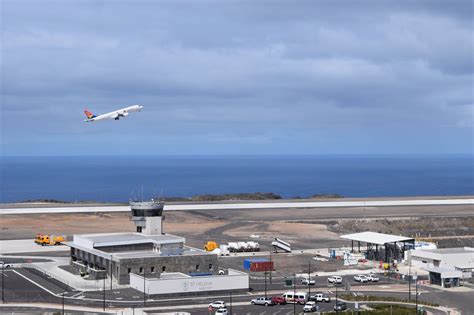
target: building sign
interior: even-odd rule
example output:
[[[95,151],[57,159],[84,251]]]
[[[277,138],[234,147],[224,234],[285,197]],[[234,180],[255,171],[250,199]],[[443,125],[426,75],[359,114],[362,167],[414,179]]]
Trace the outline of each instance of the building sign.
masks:
[[[213,289],[213,282],[212,280],[202,279],[197,279],[195,280],[184,280],[183,283],[183,291],[186,292],[207,291],[209,291]]]

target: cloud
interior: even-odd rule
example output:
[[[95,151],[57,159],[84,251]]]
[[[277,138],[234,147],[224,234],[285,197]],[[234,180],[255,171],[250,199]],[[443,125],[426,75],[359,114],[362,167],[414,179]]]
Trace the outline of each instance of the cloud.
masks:
[[[104,2],[74,1],[67,4],[57,1],[19,3],[4,0],[2,14],[2,88],[2,144],[7,154],[31,154],[38,147],[46,154],[99,154],[116,152],[116,138],[137,143],[158,143],[153,152],[159,155],[170,142],[180,142],[167,153],[209,152],[218,153],[235,152],[236,142],[241,153],[279,153],[285,145],[295,147],[295,153],[329,153],[428,152],[447,153],[472,152],[472,131],[473,40],[471,3],[467,1],[402,3],[394,1],[337,2],[346,9],[341,11],[333,2],[317,1],[257,3],[246,1],[225,3],[211,2]],[[144,103],[145,111],[118,124],[108,123],[85,127],[82,123],[82,108],[87,107],[98,114],[133,103]],[[406,133],[419,133],[412,140]],[[444,137],[436,137],[440,127]]]

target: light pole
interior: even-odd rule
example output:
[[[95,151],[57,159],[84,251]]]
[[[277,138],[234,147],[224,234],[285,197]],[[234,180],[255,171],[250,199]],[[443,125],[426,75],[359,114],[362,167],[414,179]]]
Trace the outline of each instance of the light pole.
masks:
[[[264,289],[265,294],[265,298],[267,298],[267,270],[265,270],[264,273],[265,277],[263,278],[265,278]]]
[[[414,278],[415,280],[415,290],[416,298],[415,296],[416,304],[415,302],[416,306],[416,314],[418,314],[418,292],[417,277],[417,273]]]
[[[64,296],[65,292],[63,292],[62,295],[62,315],[66,314],[65,313],[65,309]]]
[[[5,301],[4,294],[4,264],[5,266],[4,261],[2,261],[0,262],[2,266],[1,270],[2,268],[2,303],[6,302]]]
[[[230,315],[233,315],[232,308],[232,291],[230,291]]]
[[[408,281],[409,283],[409,295],[408,302],[410,302],[411,298],[411,262],[410,260],[409,265]]]
[[[272,271],[273,267],[272,258],[272,250],[270,250],[270,284],[272,284]]]
[[[311,274],[311,269],[310,262],[312,261],[308,261],[308,298],[310,298],[311,294],[310,296],[311,291],[310,290]]]
[[[295,297],[296,290],[295,285],[296,287],[296,277],[294,273],[293,280],[293,309],[294,313],[292,314],[296,315],[296,295]]]
[[[146,273],[146,268],[144,265],[143,270],[143,306],[146,307],[146,289],[145,291],[146,284],[145,271]]]
[[[106,276],[104,276],[103,283],[103,311],[105,311],[106,303]]]

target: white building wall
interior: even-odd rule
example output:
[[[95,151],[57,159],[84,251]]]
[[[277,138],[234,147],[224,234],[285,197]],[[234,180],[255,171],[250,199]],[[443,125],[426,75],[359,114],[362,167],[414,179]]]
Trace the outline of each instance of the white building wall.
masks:
[[[163,217],[160,216],[156,217],[146,217],[146,224],[142,231],[143,234],[148,235],[161,235],[163,231],[162,230],[162,218]]]
[[[466,266],[471,265],[474,260],[474,252],[472,248],[466,247],[466,252],[462,253],[451,253],[433,252],[421,250],[411,250],[409,254],[411,261],[411,265],[415,267],[426,269],[438,268],[455,270],[457,266]],[[470,276],[469,272],[463,272],[463,278],[467,279],[472,277],[472,272]]]
[[[130,285],[129,286],[143,293],[144,287],[147,294],[160,294],[183,293],[191,292],[216,291],[247,289],[249,288],[249,278],[248,274],[238,271],[229,269],[229,275],[200,276],[198,277],[186,277],[169,279],[149,278],[145,279],[145,284],[142,276],[135,274],[130,274]]]

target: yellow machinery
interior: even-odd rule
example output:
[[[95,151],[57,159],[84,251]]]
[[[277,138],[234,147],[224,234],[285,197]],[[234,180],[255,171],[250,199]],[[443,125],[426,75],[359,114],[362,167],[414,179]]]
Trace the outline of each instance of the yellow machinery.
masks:
[[[41,234],[37,234],[36,237],[35,241],[38,245],[47,246],[57,245],[61,245],[61,243],[65,241],[65,236],[61,235],[55,235]]]
[[[207,251],[212,251],[217,248],[219,248],[218,244],[214,241],[209,241],[204,245],[204,249]]]

